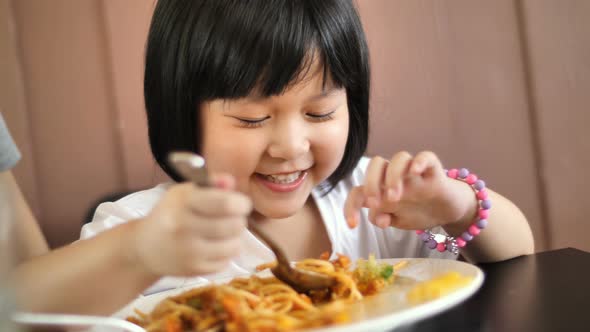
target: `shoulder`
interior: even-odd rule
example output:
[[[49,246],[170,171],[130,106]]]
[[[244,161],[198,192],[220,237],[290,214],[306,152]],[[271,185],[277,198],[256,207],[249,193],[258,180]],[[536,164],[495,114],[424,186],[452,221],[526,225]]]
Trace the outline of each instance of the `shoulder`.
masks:
[[[162,183],[152,188],[135,192],[128,195],[114,202],[119,205],[135,211],[142,216],[148,213],[152,208],[161,198],[173,183],[167,181],[166,183]]]
[[[336,205],[336,208],[342,208],[350,190],[356,186],[362,185],[370,158],[366,157],[362,157],[359,161],[356,166],[350,174],[338,182],[327,194],[323,194],[325,188],[320,186],[317,187],[311,192],[316,201],[321,201],[325,202],[329,201]]]
[[[173,183],[162,183],[150,189],[135,192],[113,202],[103,202],[97,208],[91,222],[86,224],[82,227],[81,236],[82,239],[91,237],[101,232],[131,220],[141,218],[147,215],[157,203],[172,184]]]

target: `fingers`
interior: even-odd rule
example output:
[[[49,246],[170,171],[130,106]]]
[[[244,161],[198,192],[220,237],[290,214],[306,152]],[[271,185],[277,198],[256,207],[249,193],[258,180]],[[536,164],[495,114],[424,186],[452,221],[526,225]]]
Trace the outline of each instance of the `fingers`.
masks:
[[[209,240],[219,240],[235,238],[240,236],[245,229],[247,224],[247,219],[243,217],[236,217],[232,218],[227,218],[215,220],[211,222],[203,222],[199,223],[195,222],[189,223],[187,228],[195,235],[192,236],[199,236]]]
[[[382,187],[384,183],[384,176],[386,171],[388,167],[388,161],[381,157],[377,156],[377,157],[372,158],[367,168],[365,179],[364,191],[367,201],[368,207],[372,208],[376,207],[380,204]]]
[[[235,189],[236,181],[234,177],[228,174],[213,174],[209,177],[211,177],[211,182],[213,186],[213,187],[224,190],[231,190]]]
[[[221,218],[212,219],[208,218],[197,218],[188,211],[183,214],[178,214],[173,232],[161,240],[167,240],[166,247],[170,248],[175,261],[176,266],[172,265],[167,269],[178,272],[182,275],[200,275],[218,272],[226,268],[231,260],[239,255],[240,251],[242,235],[246,227],[247,222],[245,217]],[[164,270],[165,274],[169,272]]]
[[[200,275],[218,272],[226,268],[232,258],[236,257],[239,253],[241,247],[241,243],[238,239],[230,241],[224,241],[187,238],[178,244],[181,249],[178,255],[183,266],[182,270],[184,275]]]
[[[383,229],[384,229],[391,226],[392,219],[390,214],[382,213],[378,213],[374,220],[375,225]]]
[[[412,161],[409,170],[410,174],[419,176],[424,177],[428,177],[434,175],[438,172],[442,172],[442,165],[440,161],[436,155],[432,152],[428,151],[424,151],[416,155]]]
[[[198,189],[197,192],[191,195],[188,203],[193,211],[197,214],[210,217],[237,216],[246,216],[252,211],[252,202],[248,197],[238,192],[224,191],[212,188]]]
[[[345,202],[344,209],[344,215],[346,219],[347,223],[350,228],[354,228],[358,225],[360,217],[360,212],[361,208],[365,205],[365,201],[364,186],[358,186],[352,188]]]
[[[158,275],[190,275],[211,273],[219,271],[226,267],[230,259],[238,255],[242,236],[247,224],[247,217],[252,209],[251,199],[241,193],[233,191],[236,182],[232,177],[221,175],[212,177],[213,187],[202,188],[190,183],[177,184],[168,189],[163,198],[137,226],[137,234],[134,249],[146,270]]]
[[[229,239],[239,236],[246,228],[247,217],[252,209],[252,204],[249,198],[239,192],[224,191],[214,188],[199,188],[189,183],[173,186],[167,194],[167,202],[163,202],[160,221],[169,233],[179,237],[190,236],[214,240]]]
[[[385,175],[385,186],[387,189],[386,196],[389,201],[396,201],[400,199],[402,195],[404,179],[405,179],[407,171],[412,161],[412,155],[406,151],[402,151],[395,154],[391,159]]]
[[[188,261],[192,262],[192,268],[202,274],[213,273],[218,272],[226,268],[230,261],[238,255],[241,247],[241,243],[239,238],[231,241],[209,241],[193,242],[193,245],[191,249],[190,256],[194,257],[199,257],[200,262],[194,259],[190,261],[190,257]]]
[[[348,196],[344,206],[344,213],[347,223],[350,228],[355,228],[358,224],[360,220],[360,213],[362,208],[367,206],[366,197],[364,193],[365,191],[362,185],[357,187],[353,187]],[[391,226],[395,218],[394,216],[388,213],[381,213],[376,209],[369,209],[369,220],[381,228],[385,228]]]
[[[391,223],[391,216],[387,213],[383,213],[381,209],[384,200],[394,201],[400,197],[403,185],[404,175],[413,157],[407,152],[399,152],[389,161],[379,156],[372,158],[367,168],[365,180],[365,185],[353,188],[350,193],[345,204],[345,216],[349,227],[353,228],[358,224],[359,214],[362,207],[369,207],[369,219],[374,223],[386,227]],[[385,198],[382,193],[385,188]]]
[[[205,260],[209,261],[226,260],[236,257],[239,253],[241,246],[241,242],[239,238],[237,238],[227,241],[203,239],[194,241],[187,245],[192,255],[198,255]]]
[[[170,196],[170,201],[177,201],[181,206],[184,204],[195,214],[200,216],[211,217],[247,216],[252,211],[252,203],[250,199],[242,193],[212,188],[200,188],[195,186],[190,183],[184,183],[171,188],[167,194]],[[219,181],[232,181],[226,178]],[[232,183],[225,183],[224,186]]]
[[[388,161],[380,157],[372,158],[367,168],[364,186],[356,187],[350,192],[344,207],[346,219],[349,227],[354,227],[359,223],[360,210],[364,207],[369,207],[368,216],[370,221],[377,226],[383,228],[398,224],[404,220],[408,214],[408,207],[424,197],[425,193],[432,189],[429,177],[443,175],[441,162],[435,154],[429,151],[420,152],[415,157],[405,151],[397,153]]]

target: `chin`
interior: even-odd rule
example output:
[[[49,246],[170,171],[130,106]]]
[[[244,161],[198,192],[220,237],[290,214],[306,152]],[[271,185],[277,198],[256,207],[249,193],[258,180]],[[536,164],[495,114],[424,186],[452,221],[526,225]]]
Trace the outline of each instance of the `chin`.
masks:
[[[254,206],[256,212],[263,216],[267,218],[274,219],[282,219],[290,217],[294,215],[302,209],[305,204],[305,199],[301,202],[274,202],[274,204],[265,204],[261,206]]]
[[[290,217],[294,215],[300,209],[278,209],[275,207],[268,209],[260,208],[262,209],[256,209],[257,212],[267,218],[274,219],[282,219]]]
[[[299,212],[305,205],[308,200],[311,196],[311,186],[309,182],[304,188],[299,188],[299,191],[295,193],[283,195],[279,194],[270,194],[266,191],[261,192],[254,192],[251,196],[254,202],[254,210],[260,215],[270,219],[282,219],[291,217]]]

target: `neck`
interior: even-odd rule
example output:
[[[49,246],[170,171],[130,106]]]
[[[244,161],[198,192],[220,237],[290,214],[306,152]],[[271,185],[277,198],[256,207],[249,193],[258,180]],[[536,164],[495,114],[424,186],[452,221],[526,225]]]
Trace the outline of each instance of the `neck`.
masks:
[[[270,237],[282,247],[290,260],[297,260],[305,258],[318,258],[323,252],[331,250],[331,245],[324,225],[319,212],[316,207],[312,196],[311,195],[302,208],[298,210],[295,214],[286,218],[277,219],[268,217],[257,213],[253,213],[252,218],[263,232]]]
[[[310,209],[315,208],[315,203],[311,194],[303,206],[294,214],[290,216],[283,218],[272,218],[264,215],[255,210],[250,214],[250,220],[255,222],[261,225],[272,223],[282,223],[287,222],[293,219],[295,219],[299,216],[306,213]]]

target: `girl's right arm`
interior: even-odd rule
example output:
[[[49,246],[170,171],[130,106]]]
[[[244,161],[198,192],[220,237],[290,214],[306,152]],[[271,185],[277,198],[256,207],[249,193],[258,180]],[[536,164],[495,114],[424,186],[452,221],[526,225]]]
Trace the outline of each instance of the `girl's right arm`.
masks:
[[[44,312],[61,312],[91,314],[110,314],[134,298],[143,290],[165,275],[190,276],[215,272],[225,267],[230,259],[238,253],[241,233],[245,230],[246,219],[251,209],[251,203],[246,196],[231,191],[212,188],[200,189],[188,183],[172,186],[148,216],[118,226],[87,240],[80,241],[21,263],[14,271],[15,288],[21,307],[25,310]]]

